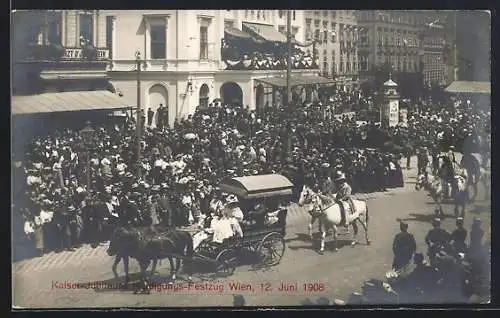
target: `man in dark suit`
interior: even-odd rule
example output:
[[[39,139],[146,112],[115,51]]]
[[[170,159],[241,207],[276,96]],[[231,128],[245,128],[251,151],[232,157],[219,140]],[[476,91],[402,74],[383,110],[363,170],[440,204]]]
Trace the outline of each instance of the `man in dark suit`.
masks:
[[[152,125],[153,121],[154,114],[155,112],[150,108],[148,108],[147,115],[147,125],[150,126]]]
[[[171,206],[169,197],[167,193],[167,184],[162,184],[161,186],[161,190],[157,199],[157,206],[158,210],[157,212],[160,220],[160,224],[164,225],[165,226],[170,227],[174,225],[174,221],[172,208]]]
[[[409,265],[411,261],[416,250],[416,241],[414,236],[410,233],[408,233],[408,224],[401,221],[400,224],[400,233],[396,234],[393,244],[393,248],[394,258],[392,267],[396,270],[402,269]]]

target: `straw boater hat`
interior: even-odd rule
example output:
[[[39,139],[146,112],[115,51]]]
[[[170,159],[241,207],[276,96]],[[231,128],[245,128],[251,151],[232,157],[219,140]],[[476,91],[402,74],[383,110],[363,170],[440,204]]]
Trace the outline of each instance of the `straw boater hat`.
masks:
[[[339,181],[347,179],[346,178],[346,177],[344,173],[340,171],[337,171],[335,177],[335,181]]]
[[[235,196],[237,195],[231,194],[228,196],[227,196],[226,200],[226,204],[228,205],[233,204],[237,204],[239,202],[237,197]]]

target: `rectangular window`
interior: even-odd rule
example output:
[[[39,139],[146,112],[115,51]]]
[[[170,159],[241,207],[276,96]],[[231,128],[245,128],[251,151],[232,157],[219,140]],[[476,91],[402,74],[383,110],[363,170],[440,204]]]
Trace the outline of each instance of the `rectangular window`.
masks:
[[[201,26],[200,29],[200,60],[204,60],[208,59],[208,27],[204,26]]]
[[[314,26],[317,28],[319,28],[320,24],[320,20],[314,20]]]
[[[323,10],[323,16],[326,17],[328,16],[328,11],[327,10]]]
[[[325,44],[326,43],[328,43],[328,31],[324,30],[326,31],[323,31],[323,36]]]
[[[284,10],[278,10],[278,14],[280,19],[282,19],[284,16]]]
[[[79,27],[80,45],[89,44],[93,45],[94,26],[93,28],[94,23],[92,14],[80,14],[79,17]]]
[[[151,59],[166,59],[166,27],[163,23],[163,25],[151,25]]]
[[[296,10],[293,10],[292,13],[292,19],[295,20],[296,20]]]
[[[321,30],[317,29],[315,31],[315,37],[314,37],[316,41],[319,41],[320,39],[320,31]]]
[[[106,47],[109,51],[109,58],[112,59],[113,55],[112,56],[113,40],[113,29],[114,17],[112,16],[106,16]]]

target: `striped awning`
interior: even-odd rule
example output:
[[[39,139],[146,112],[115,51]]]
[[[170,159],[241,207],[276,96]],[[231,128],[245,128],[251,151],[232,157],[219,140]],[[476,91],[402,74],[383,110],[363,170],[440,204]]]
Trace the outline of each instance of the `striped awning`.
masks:
[[[249,34],[236,28],[229,27],[225,27],[224,31],[229,35],[235,37],[241,38],[250,39],[253,37]]]
[[[90,110],[117,109],[122,109],[132,107],[126,103],[124,99],[108,91],[77,91],[75,92],[69,92],[47,93],[35,95],[21,96],[13,96],[11,110],[13,115],[23,115],[39,113],[45,113],[64,112]]]
[[[243,30],[252,33],[261,38],[267,41],[274,42],[281,42],[283,43],[288,42],[286,36],[274,28],[274,26],[270,25],[252,23],[248,23],[244,22],[243,25]]]
[[[446,92],[455,93],[476,93],[491,94],[491,82],[465,81],[453,81],[445,90]]]

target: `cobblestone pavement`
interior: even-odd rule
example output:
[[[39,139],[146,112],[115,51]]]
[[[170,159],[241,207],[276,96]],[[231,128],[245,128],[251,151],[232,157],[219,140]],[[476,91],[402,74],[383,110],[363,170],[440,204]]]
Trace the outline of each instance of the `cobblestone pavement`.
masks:
[[[406,219],[410,226],[409,231],[416,235],[419,251],[425,251],[424,237],[430,228],[433,206],[425,193],[414,191],[415,168],[405,172],[405,188],[393,189],[383,193],[363,194],[359,197],[367,200],[370,208],[369,235],[373,242],[369,247],[365,243],[363,233],[360,229],[359,244],[353,247],[344,246],[337,252],[329,251],[320,256],[306,236],[309,215],[296,206],[290,207],[287,230],[287,248],[280,264],[266,271],[254,271],[248,266],[240,266],[230,278],[217,281],[205,281],[195,275],[195,283],[209,283],[213,289],[222,284],[224,291],[204,290],[195,290],[195,285],[191,285],[191,290],[177,291],[168,290],[154,291],[149,295],[136,295],[130,290],[102,289],[67,289],[56,288],[61,282],[84,283],[103,281],[116,284],[122,281],[109,280],[113,277],[111,270],[112,258],[106,255],[104,245],[94,249],[87,245],[74,252],[51,253],[38,258],[23,261],[13,264],[13,304],[22,308],[79,307],[107,307],[182,306],[231,306],[234,294],[241,294],[245,297],[247,304],[257,306],[298,305],[307,298],[326,297],[332,299],[346,299],[351,292],[357,291],[365,280],[372,278],[381,278],[390,267],[392,260],[391,246],[393,237],[400,230],[396,218]],[[489,240],[491,203],[478,200],[469,207],[465,223],[466,228],[470,227],[473,215],[479,216],[484,222],[485,240]],[[445,213],[450,216],[444,220],[443,227],[450,231],[454,229],[453,210],[452,205],[445,205]],[[163,261],[154,280],[161,283],[169,273],[168,262]],[[231,290],[229,282],[253,285],[251,291]],[[298,291],[277,291],[281,283],[297,285]],[[324,286],[323,291],[303,291],[304,284],[313,284],[311,289],[320,289],[320,284]],[[131,274],[138,271],[137,263],[131,260]],[[178,282],[184,282],[185,275],[181,274]],[[273,290],[267,290],[268,283]]]

